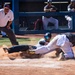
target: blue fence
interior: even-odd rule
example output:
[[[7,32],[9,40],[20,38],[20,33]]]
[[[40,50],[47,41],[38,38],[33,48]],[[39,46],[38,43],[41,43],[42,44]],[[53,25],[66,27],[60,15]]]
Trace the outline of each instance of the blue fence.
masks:
[[[72,12],[67,12],[67,11],[60,11],[60,12],[50,12],[50,13],[45,13],[45,12],[19,12],[19,1],[34,1],[34,0],[16,0],[16,1],[15,0],[5,0],[5,1],[12,1],[12,9],[14,13],[15,18],[12,26],[13,26],[13,30],[16,34],[37,34],[38,33],[41,34],[41,33],[44,33],[50,31],[50,32],[54,32],[54,33],[57,32],[57,33],[60,33],[60,32],[75,32],[75,13]],[[19,18],[20,16],[26,16],[26,17],[28,16],[29,17],[29,16],[48,16],[51,15],[51,16],[65,16],[66,15],[72,16],[72,24],[73,24],[73,29],[69,30],[69,29],[58,29],[58,30],[27,30],[27,31],[19,31]],[[43,1],[43,2],[48,0],[36,0],[36,1]],[[61,1],[61,0],[60,1]],[[65,0],[64,0],[65,1]],[[67,0],[66,1],[67,1]]]

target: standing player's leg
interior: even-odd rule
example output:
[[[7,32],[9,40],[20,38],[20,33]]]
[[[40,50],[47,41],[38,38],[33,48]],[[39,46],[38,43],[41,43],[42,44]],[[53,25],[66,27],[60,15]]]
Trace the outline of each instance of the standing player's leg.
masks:
[[[15,35],[11,29],[6,29],[8,28],[4,27],[0,29],[5,32],[8,36],[8,37],[10,40],[13,46],[14,45],[18,45],[18,43],[16,39]]]
[[[68,21],[68,28],[71,29],[72,29],[72,21]]]

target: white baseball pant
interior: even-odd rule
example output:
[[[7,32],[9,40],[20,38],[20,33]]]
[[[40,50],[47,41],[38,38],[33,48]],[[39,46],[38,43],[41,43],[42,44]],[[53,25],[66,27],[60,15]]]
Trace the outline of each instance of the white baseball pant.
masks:
[[[38,54],[46,54],[46,53],[54,51],[56,48],[59,48],[63,50],[65,58],[73,58],[74,56],[74,54],[71,46],[73,45],[71,44],[66,36],[67,35],[56,35],[58,36],[54,37],[48,45],[40,47],[36,49],[35,48],[35,53]]]
[[[72,29],[72,17],[71,17],[67,15],[65,17],[68,22],[68,28],[71,29]]]
[[[52,17],[48,18],[47,18],[43,16],[42,15],[43,26],[44,30],[47,30],[48,28],[48,24],[49,22],[55,25],[55,29],[58,29],[58,20]]]
[[[68,28],[71,29],[72,29],[72,21],[68,21]]]

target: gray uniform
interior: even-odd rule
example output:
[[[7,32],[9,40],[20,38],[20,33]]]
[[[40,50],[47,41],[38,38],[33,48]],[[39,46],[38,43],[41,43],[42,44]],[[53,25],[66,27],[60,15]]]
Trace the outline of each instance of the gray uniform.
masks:
[[[58,20],[50,16],[42,16],[43,26],[43,27],[46,31],[48,28],[48,24],[49,22],[55,25],[55,29],[58,29]],[[56,7],[52,5],[49,7],[47,4],[44,8],[44,10],[47,9],[52,9],[56,10]]]
[[[72,51],[72,46],[75,46],[75,41],[74,43],[75,38],[74,40],[75,36],[75,35],[70,34],[66,33],[68,34],[60,34],[56,36],[50,41],[48,45],[40,47],[36,49],[35,48],[35,53],[38,54],[45,54],[49,52],[51,52],[58,48],[62,49],[62,50],[64,53],[65,58],[73,58],[74,56],[73,49]]]

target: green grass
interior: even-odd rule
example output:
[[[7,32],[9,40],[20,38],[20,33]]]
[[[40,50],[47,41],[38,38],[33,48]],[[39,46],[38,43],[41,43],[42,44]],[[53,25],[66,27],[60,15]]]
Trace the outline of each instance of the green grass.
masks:
[[[37,43],[40,38],[34,38],[36,37],[32,38],[17,38],[17,40],[19,43],[20,44],[33,44],[31,43],[37,44]],[[11,42],[10,42],[9,38],[0,38],[0,46],[4,45],[11,46]]]

